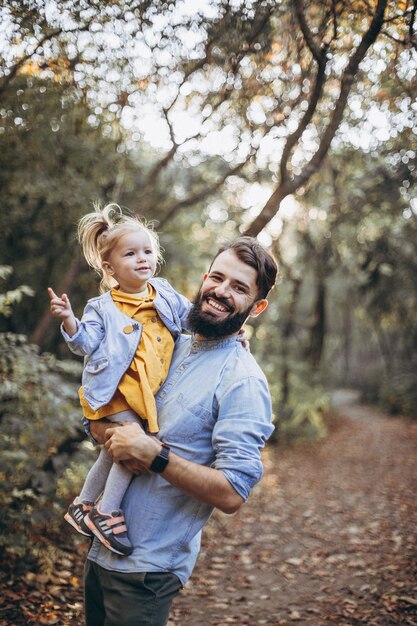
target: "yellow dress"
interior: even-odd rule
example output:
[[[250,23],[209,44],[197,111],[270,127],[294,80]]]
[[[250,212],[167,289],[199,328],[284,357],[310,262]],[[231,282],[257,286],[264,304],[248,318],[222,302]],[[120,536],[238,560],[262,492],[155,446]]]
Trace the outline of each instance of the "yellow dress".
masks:
[[[135,411],[142,419],[147,421],[147,430],[151,433],[158,433],[157,411],[154,396],[165,381],[169,369],[174,347],[174,341],[172,336],[157,314],[153,303],[156,293],[152,286],[148,284],[148,294],[139,296],[122,292],[117,289],[112,289],[111,294],[116,306],[126,315],[142,324],[142,335],[135,355],[128,369],[123,376],[111,401],[106,405],[95,411],[89,406],[80,387],[79,393],[80,401],[86,418],[90,420],[100,419],[128,409]]]

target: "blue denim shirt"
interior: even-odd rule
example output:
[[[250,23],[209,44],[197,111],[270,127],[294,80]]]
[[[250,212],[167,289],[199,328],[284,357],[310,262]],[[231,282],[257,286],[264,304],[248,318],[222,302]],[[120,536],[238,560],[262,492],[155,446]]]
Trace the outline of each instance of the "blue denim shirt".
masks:
[[[168,377],[156,396],[159,427],[158,438],[171,446],[172,451],[188,460],[221,470],[243,500],[247,499],[252,488],[262,477],[261,449],[272,432],[270,395],[265,377],[251,354],[243,349],[236,337],[201,342],[190,336],[183,335],[176,344]],[[95,540],[88,557],[106,569],[124,572],[151,572],[166,571],[175,573],[184,585],[193,569],[200,547],[201,531],[214,508],[187,495],[157,474],[143,474],[134,478],[125,494],[122,504],[134,549],[130,557],[118,557]]]
[[[77,332],[70,338],[61,324],[61,331],[66,342],[71,351],[80,356],[85,356],[82,378],[83,393],[88,403],[95,411],[109,402],[113,396],[123,375],[128,368],[138,347],[142,332],[142,325],[124,314],[114,303],[109,291],[102,295],[89,300],[85,308],[81,321],[77,321]],[[154,306],[160,318],[177,341],[181,333],[181,329],[187,329],[187,317],[191,304],[186,298],[175,291],[165,279],[156,278],[149,281],[156,291]]]

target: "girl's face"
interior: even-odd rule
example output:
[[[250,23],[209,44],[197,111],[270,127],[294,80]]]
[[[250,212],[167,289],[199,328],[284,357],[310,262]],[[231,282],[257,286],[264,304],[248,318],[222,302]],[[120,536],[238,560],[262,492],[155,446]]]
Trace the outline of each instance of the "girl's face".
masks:
[[[102,265],[104,271],[113,277],[117,282],[121,291],[128,293],[138,293],[146,286],[147,282],[155,273],[157,261],[155,252],[149,235],[144,231],[139,230],[126,233],[119,238],[110,253],[107,261],[104,261]]]

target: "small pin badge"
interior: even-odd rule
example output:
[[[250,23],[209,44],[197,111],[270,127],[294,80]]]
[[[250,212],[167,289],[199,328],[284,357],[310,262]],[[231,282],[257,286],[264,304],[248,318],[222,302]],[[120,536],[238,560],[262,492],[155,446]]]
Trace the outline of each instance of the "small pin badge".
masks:
[[[139,325],[136,323],[132,325],[129,325],[123,328],[123,332],[126,334],[130,334],[135,331],[138,330],[139,330]]]

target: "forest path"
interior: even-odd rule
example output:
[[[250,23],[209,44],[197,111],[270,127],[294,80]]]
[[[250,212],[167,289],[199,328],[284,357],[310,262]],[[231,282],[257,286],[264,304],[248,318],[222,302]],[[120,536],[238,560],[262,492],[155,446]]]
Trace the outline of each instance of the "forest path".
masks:
[[[228,516],[216,512],[206,529],[200,558],[190,582],[174,603],[170,626],[226,626],[231,624],[248,625],[286,626],[292,624],[300,626],[388,626],[417,625],[417,423],[403,418],[385,416],[378,408],[357,404],[355,392],[340,390],[333,395],[333,404],[338,415],[327,438],[317,443],[298,443],[290,447],[269,446],[265,453],[265,475],[248,502],[236,515]]]
[[[313,443],[298,443],[289,447],[269,445],[264,455],[265,474],[246,505],[232,517],[215,512],[205,530],[201,554],[191,580],[174,602],[169,626],[259,626],[417,626],[417,421],[385,416],[378,408],[358,404],[354,393],[340,390],[332,398],[336,415],[326,439]],[[82,572],[87,545],[81,538],[76,547],[68,546],[67,557],[57,561],[50,574],[27,573],[16,578],[0,577],[0,626],[79,626],[83,623]]]

